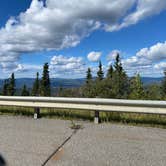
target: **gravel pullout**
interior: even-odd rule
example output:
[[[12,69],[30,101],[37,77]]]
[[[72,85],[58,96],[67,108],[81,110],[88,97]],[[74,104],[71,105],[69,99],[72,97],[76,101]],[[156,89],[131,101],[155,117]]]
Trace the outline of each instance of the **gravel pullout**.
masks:
[[[61,143],[72,134],[72,130],[69,127],[71,123],[68,121],[57,120],[49,119],[42,119],[34,120],[33,118],[17,117],[4,116],[0,116],[0,154],[4,157],[7,162],[9,166],[41,166],[48,157],[54,150],[58,148]]]
[[[118,166],[166,166],[166,130],[162,129],[146,127],[141,127],[109,124],[101,124],[97,125],[87,122],[77,122],[83,124],[83,129],[78,130],[67,142],[63,143],[66,139],[70,137],[73,131],[69,127],[71,126],[71,122],[62,120],[46,119],[33,120],[32,118],[0,116],[0,152],[6,160],[9,166],[40,166],[49,158],[45,166]],[[55,154],[48,158],[57,148],[58,150]]]
[[[55,166],[53,165],[60,166],[166,166],[166,130],[164,129],[152,128],[148,128],[132,126],[119,125],[107,124],[94,125],[93,123],[86,123],[83,130],[79,130],[78,132],[61,150],[58,155],[49,162],[47,166]]]

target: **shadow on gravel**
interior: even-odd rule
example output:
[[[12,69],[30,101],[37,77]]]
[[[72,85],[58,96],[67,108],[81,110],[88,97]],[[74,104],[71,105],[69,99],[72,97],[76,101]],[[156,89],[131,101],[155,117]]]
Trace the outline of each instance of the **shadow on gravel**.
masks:
[[[6,163],[4,158],[0,155],[0,166],[6,166]]]

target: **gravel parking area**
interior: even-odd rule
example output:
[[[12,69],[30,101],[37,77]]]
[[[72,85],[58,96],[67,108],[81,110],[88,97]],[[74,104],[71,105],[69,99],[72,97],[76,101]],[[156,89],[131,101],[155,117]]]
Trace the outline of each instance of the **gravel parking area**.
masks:
[[[56,156],[55,156],[49,161],[48,166],[54,166],[56,162],[56,166],[166,166],[166,130],[164,129],[153,128],[149,128],[130,126],[110,124],[104,124],[96,125],[91,123],[89,124],[84,124],[84,129],[78,131],[78,133],[72,137],[72,138],[64,147],[60,149]]]
[[[4,157],[7,162],[9,166],[41,166],[48,157],[61,143],[64,140],[69,136],[71,135],[72,131],[69,127],[70,125],[70,121],[65,121],[49,119],[44,119],[34,120],[33,118],[17,117],[0,116],[0,154]]]
[[[49,160],[45,165],[48,166],[111,166],[158,166],[166,166],[166,130],[157,128],[128,126],[111,124],[101,124],[97,125],[87,122],[76,122],[83,125],[83,129],[78,130],[75,134],[72,135],[73,132],[70,128],[71,123],[69,121],[50,119],[45,119],[33,120],[32,118],[18,117],[0,116],[0,152],[6,160],[9,166],[41,166],[48,157],[59,147],[59,149]]]

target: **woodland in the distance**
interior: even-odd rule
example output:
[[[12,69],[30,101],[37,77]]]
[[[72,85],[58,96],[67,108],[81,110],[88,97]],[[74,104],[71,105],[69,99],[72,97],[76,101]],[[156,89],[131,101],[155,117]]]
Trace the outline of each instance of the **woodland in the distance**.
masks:
[[[26,96],[48,96],[71,97],[80,97],[97,98],[95,97],[103,98],[107,98],[130,99],[154,100],[166,100],[166,71],[164,71],[164,76],[162,84],[152,84],[145,87],[141,81],[141,76],[138,74],[130,78],[126,73],[122,65],[119,54],[116,57],[114,64],[109,67],[108,72],[104,74],[101,61],[99,63],[97,77],[93,77],[91,72],[91,68],[88,68],[86,74],[86,81],[84,85],[78,88],[66,88],[60,87],[57,89],[52,88],[50,79],[49,74],[49,67],[48,63],[44,63],[42,77],[40,78],[38,73],[36,73],[36,78],[31,89],[27,88],[26,83],[21,90],[16,89],[16,83],[14,73],[12,73],[10,78],[5,80],[0,94],[6,96],[13,96],[17,95]]]

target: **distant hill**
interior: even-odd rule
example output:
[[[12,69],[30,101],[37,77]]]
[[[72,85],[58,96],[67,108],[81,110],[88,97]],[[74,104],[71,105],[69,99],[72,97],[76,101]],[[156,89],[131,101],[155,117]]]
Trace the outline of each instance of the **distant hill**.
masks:
[[[51,85],[53,88],[62,87],[67,88],[78,87],[82,86],[85,82],[85,78],[76,79],[72,79],[56,78],[51,78]],[[34,80],[36,79],[33,78],[20,78],[16,79],[16,86],[18,89],[22,88],[24,84],[26,84],[28,88],[32,88]],[[156,84],[160,84],[162,81],[163,77],[156,78],[150,77],[143,77],[141,78],[143,83],[145,84],[143,85]],[[4,82],[4,80],[2,79],[0,79],[0,87],[2,87]]]
[[[142,77],[141,79],[144,85],[155,84],[161,84],[161,83],[163,79],[163,77],[157,77],[159,78],[151,77]]]
[[[78,79],[71,79],[55,78],[51,78],[51,85],[53,88],[62,87],[66,88],[79,87],[84,84],[85,80],[84,78]],[[26,84],[28,88],[32,88],[33,84],[35,80],[34,78],[19,78],[17,79],[16,80],[16,88],[18,88],[18,89],[23,87],[24,84]],[[2,79],[0,79],[0,87],[2,87],[4,83],[4,80]]]

